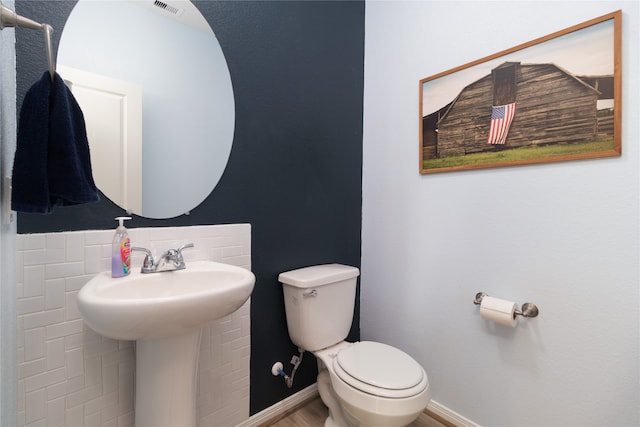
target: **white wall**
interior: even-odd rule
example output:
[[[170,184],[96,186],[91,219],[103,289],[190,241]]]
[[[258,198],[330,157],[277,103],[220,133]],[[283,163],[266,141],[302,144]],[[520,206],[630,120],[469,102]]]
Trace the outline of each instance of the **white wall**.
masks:
[[[495,426],[639,425],[640,421],[639,335],[639,125],[639,1],[576,2],[572,1],[457,2],[451,1],[368,1],[366,6],[361,337],[391,343],[409,352],[428,370],[434,401],[480,425]],[[421,176],[418,171],[418,80],[616,10],[623,9],[623,152],[622,157]],[[516,330],[485,322],[472,302],[477,291],[522,303],[535,302],[541,310],[539,318],[521,321]]]

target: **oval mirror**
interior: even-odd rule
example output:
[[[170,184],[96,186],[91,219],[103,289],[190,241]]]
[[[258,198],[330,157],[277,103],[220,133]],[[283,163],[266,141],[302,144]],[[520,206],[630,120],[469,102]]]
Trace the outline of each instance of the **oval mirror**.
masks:
[[[91,152],[94,181],[104,195],[126,211],[150,218],[170,218],[187,213],[198,205],[210,194],[222,175],[230,153],[233,140],[235,113],[233,91],[228,67],[221,48],[211,28],[195,6],[187,0],[135,0],[101,1],[79,0],[70,14],[61,35],[57,61],[57,71],[71,88],[84,113]]]

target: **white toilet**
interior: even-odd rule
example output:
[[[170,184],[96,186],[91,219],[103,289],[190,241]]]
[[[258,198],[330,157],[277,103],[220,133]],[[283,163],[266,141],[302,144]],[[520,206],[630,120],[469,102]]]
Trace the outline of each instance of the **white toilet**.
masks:
[[[318,362],[318,388],[321,399],[329,409],[329,416],[325,422],[324,427],[398,427],[405,426],[417,418],[430,401],[431,395],[426,372],[415,360],[405,353],[391,346],[375,342],[361,342],[351,343],[344,341],[350,331],[353,315],[358,268],[337,264],[328,264],[308,267],[281,273],[279,279],[283,286],[286,314],[289,334],[293,343],[303,350],[313,352]]]

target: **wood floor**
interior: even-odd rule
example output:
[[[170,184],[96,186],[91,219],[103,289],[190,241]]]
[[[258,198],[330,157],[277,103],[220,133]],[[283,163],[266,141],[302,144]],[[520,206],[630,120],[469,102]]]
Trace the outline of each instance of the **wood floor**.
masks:
[[[265,425],[260,427],[323,427],[328,411],[318,396],[281,418]],[[438,420],[424,413],[420,417],[407,427],[455,427],[443,420]]]

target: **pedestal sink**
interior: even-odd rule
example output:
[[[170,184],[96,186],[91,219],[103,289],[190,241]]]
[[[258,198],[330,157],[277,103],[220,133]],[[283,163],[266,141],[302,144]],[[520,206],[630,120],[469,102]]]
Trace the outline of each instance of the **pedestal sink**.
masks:
[[[233,313],[245,303],[251,294],[256,278],[250,271],[240,267],[209,261],[189,262],[186,269],[160,273],[142,274],[136,271],[123,278],[112,278],[110,272],[100,273],[84,285],[78,294],[77,303],[85,322],[95,331],[106,337],[121,340],[136,340],[136,384],[135,427],[196,426],[196,386],[198,358],[201,330],[206,323]]]

